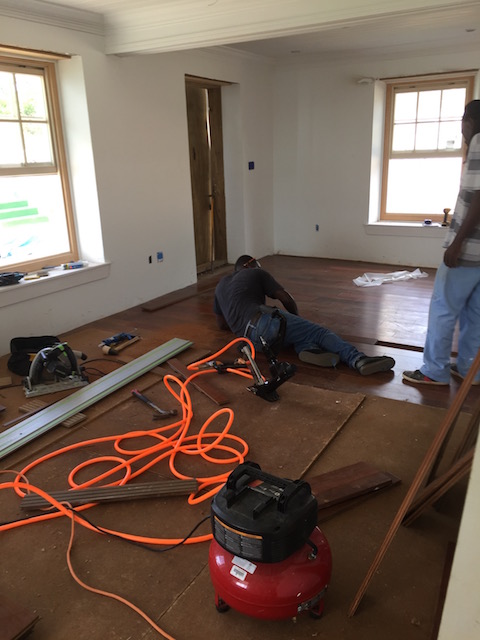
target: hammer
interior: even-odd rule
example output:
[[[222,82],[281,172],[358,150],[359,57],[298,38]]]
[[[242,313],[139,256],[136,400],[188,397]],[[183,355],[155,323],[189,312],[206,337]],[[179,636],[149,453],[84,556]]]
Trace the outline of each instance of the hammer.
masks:
[[[145,396],[135,389],[130,392],[140,400],[155,410],[159,415],[154,415],[154,419],[159,418],[164,418],[177,415],[177,410],[164,410],[159,407],[150,400]]]
[[[135,336],[120,344],[104,345],[102,347],[102,352],[107,355],[114,355],[118,354],[118,352],[122,350],[128,346],[140,340],[140,336]]]

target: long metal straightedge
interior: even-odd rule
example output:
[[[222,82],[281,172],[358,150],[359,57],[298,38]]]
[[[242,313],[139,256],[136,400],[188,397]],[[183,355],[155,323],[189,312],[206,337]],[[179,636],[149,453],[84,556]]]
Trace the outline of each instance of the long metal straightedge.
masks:
[[[91,405],[157,366],[192,346],[193,342],[177,338],[173,339],[137,358],[131,362],[110,373],[29,417],[0,434],[0,460],[80,411]]]

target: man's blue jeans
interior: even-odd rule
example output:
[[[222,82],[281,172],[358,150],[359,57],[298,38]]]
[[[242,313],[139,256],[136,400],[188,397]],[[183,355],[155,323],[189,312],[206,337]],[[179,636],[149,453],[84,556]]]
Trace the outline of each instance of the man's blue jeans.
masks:
[[[302,351],[315,349],[338,354],[342,362],[353,368],[356,360],[365,355],[353,346],[326,328],[282,309],[277,310],[286,319],[286,324],[283,347],[293,346],[297,354]],[[261,335],[269,345],[273,343],[278,335],[280,328],[280,319],[273,317],[268,313],[263,313],[256,323],[247,330],[245,334],[253,343],[257,350],[261,352],[262,346],[259,338]]]
[[[480,347],[480,267],[463,267],[449,268],[442,262],[437,271],[430,306],[428,327],[424,351],[423,365],[420,370],[425,376],[440,382],[450,382],[450,361],[454,331],[458,319],[459,329],[457,366],[459,372],[462,376],[466,375]],[[478,373],[475,379],[480,380]]]

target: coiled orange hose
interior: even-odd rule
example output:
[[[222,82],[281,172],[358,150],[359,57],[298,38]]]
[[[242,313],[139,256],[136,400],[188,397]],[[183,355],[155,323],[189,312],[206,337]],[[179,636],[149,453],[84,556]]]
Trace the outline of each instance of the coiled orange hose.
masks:
[[[22,498],[25,494],[25,483],[20,481],[35,468],[51,459],[73,451],[102,443],[112,443],[116,455],[105,455],[86,460],[71,470],[68,476],[68,484],[74,489],[96,486],[120,486],[137,477],[167,458],[170,471],[178,479],[194,478],[179,471],[176,464],[177,458],[184,456],[200,456],[210,464],[228,466],[228,470],[217,474],[195,478],[198,482],[198,490],[188,496],[188,504],[195,505],[213,497],[226,481],[232,466],[243,462],[248,452],[248,444],[240,437],[230,433],[235,414],[231,408],[222,408],[214,412],[203,424],[196,435],[188,435],[194,415],[191,398],[187,388],[189,383],[198,376],[210,373],[216,373],[215,369],[199,369],[205,363],[217,359],[238,342],[249,344],[254,359],[256,353],[253,345],[247,338],[236,338],[216,353],[189,365],[188,369],[194,373],[183,382],[171,374],[164,375],[163,381],[167,389],[181,405],[182,418],[170,424],[148,430],[138,430],[123,434],[90,439],[66,446],[38,458],[23,468],[13,482],[0,485],[0,489],[10,487]],[[65,510],[58,508],[58,504],[47,492],[43,492],[44,498],[58,510],[0,526],[0,532],[66,515]],[[105,529],[106,532],[138,542],[156,545],[171,545],[180,543],[183,538],[163,538],[140,536],[134,534]],[[75,478],[79,472],[99,464],[104,468],[106,462],[111,464],[110,468],[83,482],[77,482]],[[211,540],[212,534],[189,537],[187,544]],[[208,432],[209,426],[221,420],[226,420],[222,429],[216,432]],[[248,368],[242,369],[230,368],[230,372],[251,378]],[[129,445],[133,440],[151,440],[147,445],[134,447]],[[82,526],[96,530],[84,520],[78,520]],[[121,479],[111,480],[119,472],[123,473]],[[76,508],[82,510],[90,508],[93,503]]]
[[[183,382],[171,374],[163,377],[164,385],[182,406],[182,419],[156,429],[136,431],[119,435],[94,438],[66,446],[43,456],[32,462],[19,472],[15,472],[15,481],[0,483],[0,490],[13,489],[21,498],[30,492],[36,493],[50,503],[56,511],[11,523],[0,525],[0,533],[26,525],[45,521],[64,516],[71,519],[71,531],[67,554],[67,563],[72,576],[78,584],[88,591],[115,599],[138,613],[147,623],[167,640],[175,640],[172,636],[160,628],[150,617],[134,604],[117,594],[98,589],[85,583],[76,575],[71,559],[75,523],[101,534],[112,534],[133,542],[155,545],[173,545],[183,543],[189,544],[209,541],[213,534],[200,535],[196,537],[171,539],[142,536],[103,528],[101,532],[91,524],[45,491],[26,481],[26,474],[47,461],[72,451],[101,443],[112,443],[117,455],[105,455],[84,461],[71,470],[67,480],[73,490],[93,486],[119,486],[140,475],[167,457],[170,470],[174,476],[180,479],[192,479],[175,468],[176,459],[181,455],[200,456],[209,463],[229,466],[243,462],[248,452],[248,444],[241,438],[230,433],[235,413],[229,408],[223,408],[213,413],[204,423],[196,435],[188,434],[194,414],[190,395],[187,388],[188,384],[199,375],[215,372],[215,368],[200,371],[200,366],[206,362],[216,359],[238,342],[248,342],[254,359],[255,353],[253,345],[248,339],[234,339],[216,354],[187,366],[193,373]],[[188,503],[194,505],[212,497],[226,481],[230,471],[197,479],[198,491],[188,496]],[[106,462],[112,463],[111,468],[81,483],[76,482],[75,477],[81,471]],[[152,439],[152,444],[137,448],[126,446],[135,439]],[[210,424],[225,418],[225,426],[219,432],[208,432]],[[251,378],[248,369],[228,368],[229,372]],[[121,479],[108,481],[121,470],[123,475]],[[75,509],[81,511],[90,508],[94,504],[86,504]],[[173,384],[179,386],[179,392],[174,391]],[[140,468],[133,470],[139,462]],[[214,455],[221,452],[221,458]]]

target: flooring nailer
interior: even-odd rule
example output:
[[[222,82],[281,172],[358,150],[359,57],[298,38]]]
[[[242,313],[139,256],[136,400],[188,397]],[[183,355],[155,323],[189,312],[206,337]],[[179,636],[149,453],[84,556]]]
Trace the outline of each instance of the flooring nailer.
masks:
[[[82,360],[86,359],[85,354],[73,351],[65,342],[41,349],[35,356],[30,366],[29,374],[23,381],[26,398],[84,386],[90,383],[78,363],[77,354]]]

